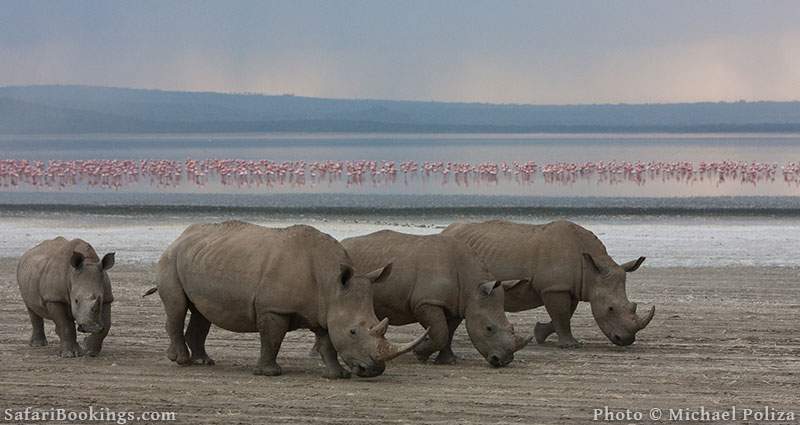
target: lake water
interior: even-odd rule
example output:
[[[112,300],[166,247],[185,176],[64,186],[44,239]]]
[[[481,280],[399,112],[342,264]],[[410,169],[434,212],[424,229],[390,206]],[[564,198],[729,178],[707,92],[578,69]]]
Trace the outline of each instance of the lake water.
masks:
[[[225,185],[213,181],[203,186],[183,182],[176,186],[156,186],[143,181],[114,189],[81,185],[42,188],[0,185],[0,257],[14,257],[44,239],[59,235],[89,239],[99,251],[117,250],[119,262],[152,262],[191,223],[238,219],[279,227],[297,223],[308,223],[340,239],[387,228],[410,233],[435,233],[451,222],[502,218],[538,224],[560,218],[571,219],[591,229],[605,242],[611,254],[622,261],[645,255],[649,266],[724,266],[728,265],[795,266],[800,237],[800,185],[784,181],[780,176],[755,182],[694,176],[690,179],[650,178],[640,181],[600,179],[595,175],[566,182],[547,183],[541,172],[530,181],[521,182],[512,178],[469,181],[470,185],[417,174],[394,182],[349,184],[341,180],[301,184]],[[185,159],[234,158],[249,160],[294,161],[359,160],[471,162],[534,161],[540,165],[559,162],[636,161],[688,162],[739,161],[782,165],[800,161],[800,135],[290,135],[263,135],[184,135],[28,137],[0,137],[0,159],[22,159],[43,161],[95,159],[172,160],[184,164]]]
[[[502,163],[534,161],[541,168],[544,164],[598,162],[686,162],[690,163],[730,161],[771,164],[778,170],[778,175],[753,181],[743,181],[740,175],[722,181],[715,176],[695,175],[691,178],[669,178],[654,176],[640,180],[595,175],[548,183],[540,173],[529,180],[520,181],[518,177],[510,176],[489,180],[478,178],[456,179],[451,176],[400,175],[392,181],[368,179],[360,184],[347,184],[346,179],[312,181],[307,177],[302,184],[244,185],[225,185],[213,180],[202,186],[185,183],[175,186],[159,186],[143,183],[111,189],[82,186],[60,188],[0,187],[4,201],[13,202],[15,193],[48,191],[88,193],[245,194],[315,194],[348,193],[352,194],[463,195],[530,197],[611,197],[640,198],[760,196],[793,197],[800,195],[800,181],[787,182],[779,171],[786,163],[800,163],[800,135],[769,134],[655,135],[604,134],[598,135],[373,135],[366,134],[332,135],[320,134],[168,135],[6,136],[0,138],[0,159],[54,160],[119,159],[139,160],[148,159],[184,161],[188,158],[200,160],[213,158],[281,161],[342,161],[355,160],[435,162]]]

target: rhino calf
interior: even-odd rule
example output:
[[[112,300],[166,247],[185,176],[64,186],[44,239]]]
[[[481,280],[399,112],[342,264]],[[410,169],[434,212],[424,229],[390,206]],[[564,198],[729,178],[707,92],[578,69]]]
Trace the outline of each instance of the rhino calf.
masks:
[[[17,269],[17,281],[31,321],[33,329],[30,346],[47,346],[47,341],[44,331],[43,319],[53,320],[60,340],[60,357],[75,357],[85,354],[96,356],[101,351],[103,342],[111,327],[111,304],[113,300],[110,281],[106,272],[114,265],[115,253],[106,254],[101,260],[91,245],[79,239],[69,241],[61,237],[41,243],[28,251],[21,257]],[[84,338],[84,349],[77,343],[76,322],[78,331],[90,334]]]
[[[414,350],[419,360],[424,361],[435,352],[439,352],[435,362],[439,364],[455,363],[456,359],[451,347],[453,335],[462,320],[466,319],[466,328],[472,343],[491,365],[497,367],[504,366],[513,360],[514,352],[523,348],[533,337],[523,338],[516,335],[504,312],[504,286],[494,279],[466,245],[455,239],[439,235],[416,236],[385,230],[363,236],[346,239],[341,242],[352,258],[357,270],[370,270],[391,260],[395,268],[386,282],[375,286],[375,311],[379,318],[388,318],[391,325],[401,325],[418,322],[429,329],[429,337]],[[520,281],[512,281],[505,284],[510,287]]]
[[[380,375],[385,370],[385,362],[411,349],[422,341],[426,334],[407,344],[396,346],[384,339],[389,321],[379,322],[373,311],[372,284],[385,280],[391,273],[391,265],[384,265],[364,275],[355,275],[349,255],[335,239],[309,226],[297,225],[282,229],[272,229],[237,221],[215,224],[191,225],[168,248],[158,262],[158,290],[167,316],[166,329],[170,339],[167,357],[181,365],[196,363],[213,364],[205,349],[205,342],[211,323],[234,332],[259,332],[261,340],[261,353],[254,374],[272,376],[282,374],[275,358],[287,331],[304,328],[314,331],[326,369],[325,378],[347,378],[351,375],[337,360],[338,355],[359,376],[368,377]],[[188,309],[192,313],[184,334],[184,320]]]
[[[505,309],[512,312],[530,309],[544,305],[551,319],[549,323],[537,323],[534,333],[538,343],[542,343],[554,331],[559,337],[559,347],[574,347],[579,345],[571,333],[570,319],[580,301],[588,301],[597,324],[609,340],[615,344],[625,346],[633,343],[637,332],[645,328],[653,318],[655,311],[654,305],[644,318],[637,315],[637,305],[628,300],[626,292],[626,274],[638,269],[645,257],[619,265],[609,256],[603,243],[590,231],[570,221],[558,221],[543,225],[522,224],[497,220],[480,223],[457,223],[449,226],[441,233],[463,241],[474,249],[493,275],[500,279],[530,276],[530,283],[516,286],[506,294]]]

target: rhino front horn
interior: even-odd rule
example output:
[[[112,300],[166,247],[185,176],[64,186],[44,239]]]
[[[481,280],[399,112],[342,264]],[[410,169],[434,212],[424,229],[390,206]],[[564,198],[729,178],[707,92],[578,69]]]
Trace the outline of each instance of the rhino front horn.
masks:
[[[369,331],[370,335],[377,337],[381,337],[385,335],[388,329],[389,323],[388,317],[382,320],[376,325],[370,328]]]
[[[650,322],[653,319],[655,311],[655,306],[653,305],[650,310],[647,316],[643,319],[638,319],[638,329],[640,330],[645,328]]]
[[[418,345],[427,337],[429,331],[429,327],[424,333],[411,342],[397,346],[388,342],[387,340],[383,339],[379,344],[377,356],[379,361],[389,361],[400,355],[412,350],[412,349]]]

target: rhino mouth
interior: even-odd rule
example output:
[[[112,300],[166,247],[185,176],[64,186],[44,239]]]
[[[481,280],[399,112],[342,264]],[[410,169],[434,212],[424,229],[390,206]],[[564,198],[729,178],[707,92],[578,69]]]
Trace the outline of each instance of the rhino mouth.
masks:
[[[487,360],[491,366],[497,368],[504,367],[511,363],[514,359],[514,355],[512,354],[505,356],[500,356],[493,354],[488,357]]]
[[[367,363],[361,362],[354,362],[344,361],[350,372],[360,377],[373,377],[381,375],[385,369],[385,364],[382,362],[371,362]]]
[[[611,338],[610,338],[612,342],[616,345],[621,346],[628,346],[634,343],[635,341],[635,335],[625,336],[626,337],[621,336],[618,334],[612,334]]]

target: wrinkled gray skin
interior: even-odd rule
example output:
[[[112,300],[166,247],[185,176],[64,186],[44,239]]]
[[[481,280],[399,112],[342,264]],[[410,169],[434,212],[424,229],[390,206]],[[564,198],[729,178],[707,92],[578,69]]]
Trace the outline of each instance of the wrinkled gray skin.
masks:
[[[554,331],[559,337],[558,346],[573,347],[580,345],[571,334],[570,319],[579,301],[588,301],[597,324],[610,341],[623,347],[633,343],[637,332],[647,326],[654,315],[655,306],[643,317],[636,315],[637,305],[628,300],[626,292],[626,274],[638,269],[645,257],[619,265],[608,254],[603,244],[593,233],[569,221],[558,221],[543,225],[521,224],[498,220],[479,223],[457,223],[451,225],[442,232],[463,241],[474,249],[493,275],[500,280],[528,276],[531,283],[517,286],[506,293],[505,309],[512,312],[530,309],[544,305],[552,321],[547,323],[537,323],[534,334],[540,344]]]
[[[503,310],[504,289],[500,282],[494,279],[466,245],[452,238],[439,235],[417,236],[385,230],[364,236],[346,239],[341,242],[350,255],[357,270],[368,270],[390,261],[394,264],[393,272],[386,282],[375,286],[374,305],[378,318],[388,318],[391,325],[403,325],[417,322],[429,330],[429,337],[414,350],[419,360],[424,361],[435,352],[439,352],[435,362],[439,364],[450,364],[457,360],[451,349],[453,333],[464,318],[469,336],[477,350],[495,367],[504,366],[513,360],[514,352],[524,347],[532,338],[522,338],[516,335]]]
[[[114,265],[114,253],[106,254],[101,261],[90,244],[79,239],[69,241],[61,237],[41,243],[24,254],[20,259],[17,270],[17,279],[21,294],[27,308],[33,328],[30,346],[47,346],[47,340],[44,332],[43,319],[53,320],[60,339],[60,357],[75,357],[83,355],[96,356],[101,351],[103,342],[111,327],[111,304],[113,300],[110,281],[106,272]],[[77,343],[76,324],[78,331],[89,334],[84,340],[84,349]]]
[[[167,354],[169,359],[182,365],[214,363],[205,351],[205,342],[211,323],[234,332],[260,332],[261,356],[254,371],[256,375],[278,376],[282,371],[275,359],[287,331],[304,328],[314,331],[326,368],[325,376],[329,378],[348,378],[351,374],[337,361],[337,354],[359,376],[368,377],[380,375],[385,370],[385,362],[419,344],[425,335],[410,343],[398,347],[389,343],[384,337],[388,324],[378,322],[373,310],[372,289],[374,283],[383,281],[391,272],[391,266],[384,265],[365,275],[355,275],[348,255],[337,241],[309,226],[293,226],[283,229],[272,229],[236,221],[217,224],[191,225],[168,248],[158,263],[158,292],[164,305],[167,317],[166,329],[171,341]],[[187,309],[193,312],[184,334],[184,322]]]

